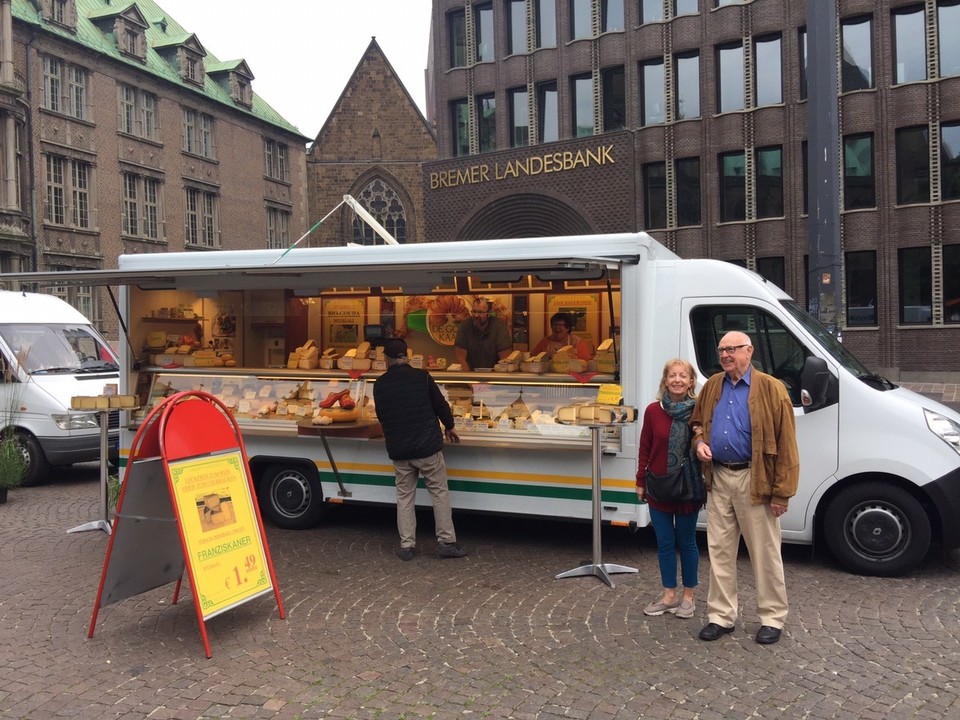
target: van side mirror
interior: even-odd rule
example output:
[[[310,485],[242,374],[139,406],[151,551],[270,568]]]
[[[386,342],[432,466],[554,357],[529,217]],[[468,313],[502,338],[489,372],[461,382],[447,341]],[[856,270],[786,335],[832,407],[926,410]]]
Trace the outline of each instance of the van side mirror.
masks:
[[[801,374],[801,403],[806,410],[814,410],[820,408],[826,403],[827,391],[831,375],[824,359],[810,355],[806,358]]]

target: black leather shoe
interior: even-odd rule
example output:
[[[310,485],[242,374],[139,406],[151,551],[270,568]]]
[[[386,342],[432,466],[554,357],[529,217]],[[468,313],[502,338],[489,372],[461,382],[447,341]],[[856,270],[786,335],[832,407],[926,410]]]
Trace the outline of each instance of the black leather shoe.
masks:
[[[702,628],[699,634],[699,639],[706,641],[714,641],[726,634],[732,633],[734,631],[734,627],[725,627],[711,622]]]
[[[781,629],[765,625],[760,628],[755,637],[755,641],[760,644],[767,645],[777,643],[781,637],[782,631]]]

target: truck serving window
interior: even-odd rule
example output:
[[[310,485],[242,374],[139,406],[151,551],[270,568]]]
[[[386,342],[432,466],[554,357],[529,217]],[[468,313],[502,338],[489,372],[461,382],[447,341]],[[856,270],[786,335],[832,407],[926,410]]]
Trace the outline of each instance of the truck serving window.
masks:
[[[716,349],[721,339],[728,331],[739,331],[747,333],[753,339],[754,351],[752,361],[754,366],[784,382],[794,406],[800,406],[800,379],[804,361],[809,352],[776,318],[757,308],[746,306],[717,305],[696,307],[691,314],[692,331],[695,343],[696,361],[700,372],[708,377],[722,371]]]

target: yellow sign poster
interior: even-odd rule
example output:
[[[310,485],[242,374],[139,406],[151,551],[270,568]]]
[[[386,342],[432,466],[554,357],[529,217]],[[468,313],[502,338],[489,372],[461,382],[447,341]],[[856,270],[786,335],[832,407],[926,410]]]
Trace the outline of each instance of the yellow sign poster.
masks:
[[[247,600],[272,590],[268,565],[241,452],[238,451],[169,463],[169,475],[175,495],[177,510],[185,544],[185,557],[191,568],[195,589],[204,621]]]
[[[364,339],[363,334],[365,319],[365,300],[361,298],[323,298],[322,303],[322,349],[335,348],[342,351],[347,349],[356,347]]]

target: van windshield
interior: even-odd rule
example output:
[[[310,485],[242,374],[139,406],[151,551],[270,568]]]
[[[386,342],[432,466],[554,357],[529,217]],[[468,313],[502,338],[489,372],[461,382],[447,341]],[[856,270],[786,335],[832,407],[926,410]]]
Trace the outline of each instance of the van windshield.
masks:
[[[67,324],[44,325],[32,324],[2,324],[0,328],[0,337],[10,354],[10,359],[29,374],[41,374],[116,371],[119,366],[112,350],[86,326]]]
[[[785,308],[819,343],[824,350],[829,353],[834,360],[855,376],[861,379],[873,378],[874,376],[850,351],[841,344],[839,340],[818,321],[799,306],[796,302],[791,300],[782,303]]]

